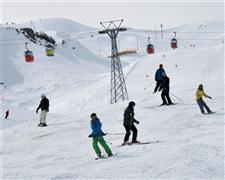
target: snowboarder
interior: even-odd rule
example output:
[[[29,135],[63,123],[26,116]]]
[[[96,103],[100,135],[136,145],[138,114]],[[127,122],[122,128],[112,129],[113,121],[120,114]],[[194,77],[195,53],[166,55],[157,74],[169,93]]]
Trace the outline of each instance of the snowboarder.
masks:
[[[162,91],[161,95],[162,101],[163,101],[161,105],[169,105],[173,104],[170,98],[169,93],[170,88],[169,86],[170,80],[168,76],[167,76],[165,72],[163,73],[162,74],[163,79],[162,82]]]
[[[163,78],[162,74],[165,73],[165,69],[164,71],[163,66],[164,65],[160,64],[158,69],[157,70],[155,74],[155,77],[156,85],[153,93],[156,93],[158,89],[160,92],[162,88],[162,82]]]
[[[112,156],[113,155],[111,150],[105,141],[103,137],[105,135],[107,135],[102,131],[101,126],[102,128],[102,123],[101,123],[99,118],[97,117],[96,113],[93,113],[90,115],[91,119],[91,126],[92,132],[89,136],[90,139],[92,137],[93,140],[92,145],[94,149],[94,150],[98,157],[103,157],[101,153],[100,149],[98,145],[98,143],[100,143],[108,155],[108,157]]]
[[[9,115],[9,111],[8,109],[5,113],[5,119],[7,119]]]
[[[123,124],[126,131],[125,138],[124,136],[124,141],[122,145],[124,145],[128,144],[129,137],[131,133],[131,131],[133,131],[132,142],[133,143],[139,143],[139,141],[137,141],[137,137],[138,131],[134,124],[134,123],[139,124],[139,120],[138,122],[134,117],[134,112],[135,102],[131,101],[130,103],[129,101],[128,107],[125,109],[124,114],[124,119]]]
[[[46,118],[47,114],[49,111],[49,101],[45,95],[46,94],[42,94],[41,97],[42,98],[39,105],[36,110],[37,115],[40,108],[41,109],[40,120],[40,124],[37,125],[41,127],[47,126],[46,122]]]
[[[204,103],[203,96],[204,96],[210,99],[212,99],[211,97],[207,95],[204,91],[203,86],[204,85],[200,84],[196,92],[196,100],[198,105],[200,109],[202,114],[205,114],[204,108],[207,110],[208,114],[214,113],[209,109],[209,108],[205,102]]]

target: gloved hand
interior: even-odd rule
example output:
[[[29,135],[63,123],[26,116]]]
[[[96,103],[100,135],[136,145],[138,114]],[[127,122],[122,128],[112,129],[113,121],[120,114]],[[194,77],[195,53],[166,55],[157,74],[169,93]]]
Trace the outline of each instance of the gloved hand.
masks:
[[[91,138],[92,136],[92,134],[91,134],[87,137]]]
[[[108,134],[104,133],[103,132],[103,136],[106,136]]]
[[[136,122],[135,120],[136,124],[139,124],[139,121],[136,120]]]
[[[208,96],[209,99],[212,99],[212,97]]]
[[[38,113],[38,108],[36,111],[37,115]]]

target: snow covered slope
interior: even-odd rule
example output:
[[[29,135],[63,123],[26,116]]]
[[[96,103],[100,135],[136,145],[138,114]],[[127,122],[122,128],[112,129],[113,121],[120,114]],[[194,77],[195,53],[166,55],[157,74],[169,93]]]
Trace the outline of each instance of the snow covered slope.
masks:
[[[153,56],[145,54],[146,39],[140,40],[140,52],[135,58],[130,56],[126,57],[128,64],[124,69],[128,91],[130,99],[136,101],[135,116],[141,122],[137,126],[139,131],[138,140],[143,141],[152,141],[159,140],[159,143],[154,143],[147,145],[136,145],[121,147],[116,147],[123,141],[124,131],[122,124],[123,112],[129,101],[109,105],[109,69],[105,68],[105,64],[98,61],[90,61],[73,54],[73,51],[61,48],[57,49],[55,58],[46,58],[43,54],[44,49],[35,45],[30,46],[37,55],[38,60],[31,64],[25,63],[21,54],[15,49],[13,55],[6,56],[21,77],[21,81],[11,78],[18,83],[4,89],[3,110],[10,109],[11,114],[9,120],[3,120],[3,149],[1,155],[3,159],[3,179],[10,179],[180,179],[224,179],[224,44],[220,42],[209,44],[213,41],[200,42],[195,48],[188,46],[179,48],[175,50],[170,49],[167,41],[156,41],[156,52]],[[96,111],[103,124],[103,130],[109,133],[105,138],[112,150],[117,155],[109,159],[94,161],[95,154],[91,146],[91,139],[87,138],[90,133],[89,114]],[[152,94],[154,86],[154,73],[160,63],[163,63],[166,71],[171,80],[171,98],[177,105],[172,106],[158,107],[161,102],[160,93]],[[201,82],[204,86],[206,92],[214,99],[206,101],[210,108],[217,113],[210,115],[201,115],[195,101],[195,90]],[[39,102],[41,92],[45,92],[50,101],[50,112],[47,118],[48,127],[43,128],[37,127],[39,117],[35,113],[35,109]],[[92,50],[99,47],[97,39],[104,43],[108,41],[101,36],[97,36],[90,40],[86,39],[79,40],[80,46],[89,48],[92,40]],[[121,35],[120,41],[126,46],[135,46],[136,40],[134,36]],[[142,32],[133,32],[138,36],[143,35]],[[205,27],[205,31],[210,31],[210,28]],[[7,31],[8,37],[13,36]],[[191,41],[182,41],[187,44]],[[158,51],[161,44],[163,48]],[[224,26],[222,21],[219,26]],[[104,49],[110,48],[104,45]],[[17,77],[14,73],[13,77]]]
[[[47,57],[45,54],[45,47],[30,42],[21,34],[17,34],[14,28],[10,28],[1,27],[2,39],[2,64],[3,73],[1,78],[7,87],[4,97],[6,101],[11,101],[10,106],[22,107],[27,109],[36,107],[36,103],[41,93],[44,92],[51,96],[57,101],[61,101],[61,96],[63,91],[71,100],[71,94],[66,92],[67,90],[76,92],[76,96],[73,100],[80,97],[77,92],[85,89],[83,88],[88,88],[89,84],[98,80],[104,75],[103,73],[108,72],[108,67],[109,63],[103,59],[98,57],[89,50],[80,44],[77,40],[66,35],[58,32],[53,36],[57,41],[63,39],[65,40],[65,45],[62,46],[59,42],[55,52],[55,57]],[[24,52],[25,50],[24,46],[25,42],[29,42],[28,48],[33,51],[35,60],[33,63],[27,63],[24,59]],[[61,26],[65,25],[64,30],[67,31],[71,25],[66,21]],[[52,107],[53,112],[57,112],[60,108],[62,111],[62,107],[57,105],[55,109],[53,105]],[[57,28],[58,26],[55,19],[51,27]],[[83,30],[83,26],[77,30],[79,31]],[[62,105],[65,109],[68,107],[63,104]],[[63,21],[58,20],[61,25]],[[44,32],[48,34],[48,29]],[[5,109],[9,108],[7,105]],[[58,96],[60,100],[57,100]],[[67,103],[69,107],[69,102]],[[54,90],[58,89],[58,91]]]

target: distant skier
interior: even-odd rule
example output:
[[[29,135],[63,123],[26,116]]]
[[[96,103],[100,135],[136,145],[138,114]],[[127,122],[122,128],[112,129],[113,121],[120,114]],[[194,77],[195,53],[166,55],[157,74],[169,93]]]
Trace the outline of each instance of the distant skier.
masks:
[[[162,83],[162,91],[161,95],[162,101],[163,101],[161,105],[169,105],[173,104],[170,98],[169,93],[170,88],[169,83],[170,85],[170,80],[168,76],[167,76],[165,72],[163,73],[162,74],[163,78]]]
[[[47,126],[46,122],[46,118],[47,114],[49,111],[49,101],[45,95],[46,94],[42,94],[41,97],[42,98],[39,105],[36,110],[36,113],[38,113],[39,109],[41,109],[40,120],[40,124],[37,125],[41,127]]]
[[[7,119],[9,115],[9,111],[8,109],[5,113],[5,119]]]
[[[93,137],[92,147],[93,145],[94,150],[98,157],[102,157],[102,155],[100,149],[98,145],[99,142],[104,149],[108,155],[108,157],[112,156],[113,155],[111,150],[107,144],[106,143],[103,137],[106,134],[102,131],[101,126],[102,128],[102,123],[101,123],[99,118],[97,117],[96,113],[93,113],[90,115],[91,119],[91,126],[92,132],[89,136],[89,138]]]
[[[205,114],[204,108],[207,110],[208,114],[214,113],[209,109],[209,108],[205,102],[204,103],[203,96],[204,96],[210,99],[212,99],[211,97],[207,95],[204,91],[203,86],[204,85],[200,84],[196,92],[196,100],[202,114]]]
[[[165,73],[165,69],[164,71],[163,66],[164,65],[160,64],[158,69],[157,70],[155,74],[155,77],[156,85],[153,93],[156,93],[158,89],[160,92],[162,88],[162,82],[163,78],[162,74]]]
[[[129,137],[131,133],[131,131],[133,131],[132,142],[133,143],[139,143],[139,141],[137,141],[137,137],[138,131],[134,124],[134,123],[139,124],[139,120],[138,122],[134,117],[134,112],[135,102],[131,101],[126,109],[125,108],[124,115],[124,119],[123,124],[126,131],[125,138],[124,136],[124,141],[122,145],[124,145],[128,144]]]

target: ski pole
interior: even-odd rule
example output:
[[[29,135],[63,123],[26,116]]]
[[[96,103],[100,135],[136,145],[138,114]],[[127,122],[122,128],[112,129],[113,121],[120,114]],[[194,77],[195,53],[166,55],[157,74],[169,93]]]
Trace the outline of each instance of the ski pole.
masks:
[[[146,87],[143,89],[145,90],[152,86],[154,82],[153,82]]]
[[[175,101],[174,97],[171,97],[172,100],[174,100],[172,101],[176,103],[176,99]]]
[[[105,142],[111,145],[113,144],[111,142],[107,142],[107,141]]]
[[[171,95],[182,102],[185,102],[183,100],[172,93],[170,92]]]
[[[124,135],[124,133],[106,133],[106,135]]]

